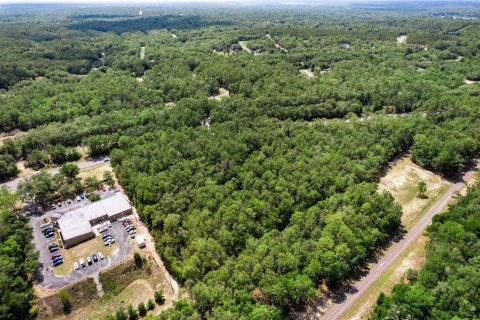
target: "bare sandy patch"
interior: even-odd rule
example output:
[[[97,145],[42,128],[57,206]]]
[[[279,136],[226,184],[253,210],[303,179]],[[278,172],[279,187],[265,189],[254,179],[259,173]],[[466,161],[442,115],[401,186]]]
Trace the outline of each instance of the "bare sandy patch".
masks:
[[[309,69],[300,69],[299,72],[303,74],[309,79],[313,79],[315,76],[313,72]]]
[[[401,35],[403,36],[398,36],[396,40],[397,41],[397,45],[406,44],[407,40],[407,36],[405,35]]]
[[[470,80],[468,79],[464,79],[464,83],[470,85],[479,83],[479,81]]]
[[[13,139],[13,140],[19,137],[23,136],[27,134],[27,132],[19,130],[13,130],[15,131],[8,132],[4,132],[0,133],[0,146],[2,146],[5,140],[9,139]]]
[[[379,181],[379,192],[386,191],[391,193],[395,199],[395,201],[401,205],[403,210],[402,221],[403,225],[408,229],[420,219],[437,197],[440,195],[452,184],[440,176],[422,168],[412,162],[411,158],[409,155],[400,159],[392,166],[384,177]],[[418,183],[422,181],[425,182],[427,187],[426,197],[422,198],[418,197]]]
[[[229,97],[229,93],[230,94],[228,90],[224,88],[220,88],[219,90],[219,94],[214,96],[211,96],[210,99],[214,99],[220,101],[224,98],[227,97]]]
[[[252,52],[248,47],[246,42],[244,41],[239,41],[239,44],[242,48],[242,50],[247,52],[251,54]]]

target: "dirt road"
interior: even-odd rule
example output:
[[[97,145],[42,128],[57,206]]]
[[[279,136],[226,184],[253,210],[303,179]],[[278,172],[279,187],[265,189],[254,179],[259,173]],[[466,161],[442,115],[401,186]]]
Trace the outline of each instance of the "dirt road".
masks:
[[[348,292],[343,300],[334,302],[321,317],[320,319],[341,319],[344,315],[356,302],[369,287],[382,275],[383,271],[387,269],[422,233],[425,228],[430,224],[433,216],[442,211],[456,192],[459,192],[472,177],[480,165],[480,161],[477,161],[475,168],[465,173],[462,180],[456,183],[449,188],[430,209],[410,230],[403,239],[396,243],[389,249],[385,255],[375,266],[371,268],[370,272],[353,285],[353,289]]]

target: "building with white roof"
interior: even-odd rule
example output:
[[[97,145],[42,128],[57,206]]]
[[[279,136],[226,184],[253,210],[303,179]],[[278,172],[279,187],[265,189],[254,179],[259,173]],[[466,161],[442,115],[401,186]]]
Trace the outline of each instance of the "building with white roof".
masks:
[[[94,237],[92,226],[102,221],[110,220],[111,221],[118,219],[119,217],[131,214],[132,208],[126,197],[121,192],[117,192],[112,196],[87,205],[65,213],[58,219],[58,223],[60,231],[65,247],[70,247]]]

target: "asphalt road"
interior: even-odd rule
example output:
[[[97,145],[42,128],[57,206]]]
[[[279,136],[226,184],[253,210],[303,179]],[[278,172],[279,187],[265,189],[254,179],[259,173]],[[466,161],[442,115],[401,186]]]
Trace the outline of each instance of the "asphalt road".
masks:
[[[78,163],[77,164],[80,170],[81,171],[85,170],[103,163],[103,158],[98,158],[90,160],[84,162]],[[3,186],[7,187],[11,192],[15,192],[17,189],[19,183],[24,180],[23,176],[22,178],[17,178],[0,184],[0,187]],[[59,171],[59,167],[48,169],[46,171],[51,174],[53,175],[58,173]]]
[[[411,229],[400,241],[391,246],[382,259],[376,265],[371,268],[369,273],[353,284],[353,290],[349,290],[345,297],[342,301],[334,302],[321,317],[320,319],[331,320],[343,319],[345,314],[371,286],[396,259],[420,236],[425,228],[431,223],[432,217],[440,212],[448,203],[454,194],[462,189],[465,185],[473,176],[480,165],[480,161],[477,161],[475,168],[465,173],[462,180],[452,185],[421,219]]]

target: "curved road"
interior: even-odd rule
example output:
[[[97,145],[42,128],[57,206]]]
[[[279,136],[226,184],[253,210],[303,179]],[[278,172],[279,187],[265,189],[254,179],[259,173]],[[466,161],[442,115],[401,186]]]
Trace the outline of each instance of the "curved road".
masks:
[[[339,302],[334,302],[319,319],[332,320],[343,319],[345,314],[358,300],[371,285],[383,274],[383,270],[387,269],[422,233],[425,228],[429,225],[434,215],[438,214],[448,203],[454,194],[462,189],[465,185],[473,176],[480,165],[480,161],[477,161],[475,167],[471,170],[465,173],[462,180],[452,185],[430,209],[411,229],[402,240],[391,246],[384,256],[375,266],[371,268],[370,272],[352,285],[353,289],[349,292],[345,293],[346,296],[344,300]]]

